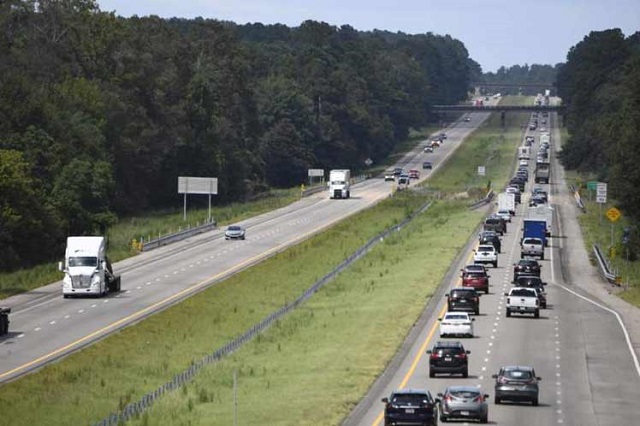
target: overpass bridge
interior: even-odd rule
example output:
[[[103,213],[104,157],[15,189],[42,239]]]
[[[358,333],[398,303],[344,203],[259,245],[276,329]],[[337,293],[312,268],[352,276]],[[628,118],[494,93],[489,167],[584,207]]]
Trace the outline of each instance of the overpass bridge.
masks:
[[[519,105],[499,106],[501,105],[494,106],[456,105],[433,105],[429,108],[433,112],[502,112],[535,112],[533,111],[542,112],[553,112],[564,113],[565,106],[560,105],[551,105],[547,106],[541,105]]]

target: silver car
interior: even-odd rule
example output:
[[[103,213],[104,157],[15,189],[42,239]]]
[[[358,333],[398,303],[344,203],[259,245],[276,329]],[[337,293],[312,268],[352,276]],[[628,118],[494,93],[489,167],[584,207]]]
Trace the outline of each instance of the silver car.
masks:
[[[235,225],[231,225],[233,226],[229,226],[225,232],[225,240],[235,239],[244,240],[245,240],[245,230],[241,226]]]
[[[488,423],[488,405],[486,401],[489,396],[488,394],[483,394],[479,387],[465,386],[451,386],[446,389],[444,393],[438,393],[440,400],[440,405],[439,409],[440,415],[440,421],[445,422],[452,419],[473,419],[477,420],[481,423]]]

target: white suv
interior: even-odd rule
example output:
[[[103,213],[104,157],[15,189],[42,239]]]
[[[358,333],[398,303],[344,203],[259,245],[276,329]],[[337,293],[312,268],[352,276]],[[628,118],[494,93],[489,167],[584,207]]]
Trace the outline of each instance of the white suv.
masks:
[[[479,264],[485,264],[489,263],[493,264],[494,268],[497,268],[498,264],[498,253],[493,245],[487,245],[481,244],[474,252],[474,263]]]

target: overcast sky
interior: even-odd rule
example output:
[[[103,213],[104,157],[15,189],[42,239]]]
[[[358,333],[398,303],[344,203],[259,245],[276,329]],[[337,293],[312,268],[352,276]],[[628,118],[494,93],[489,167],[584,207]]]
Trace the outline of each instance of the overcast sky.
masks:
[[[480,63],[484,71],[495,71],[501,66],[532,64],[554,64],[565,61],[568,50],[592,31],[620,28],[627,37],[640,29],[640,0],[391,0],[141,0],[97,0],[102,11],[114,11],[119,15],[127,17],[131,15],[192,18],[199,17],[231,21],[241,24],[249,22],[280,23],[290,26],[297,26],[305,20],[323,21],[336,26],[347,24],[359,30],[377,29],[415,34],[429,32],[442,35],[448,34],[464,43],[473,59]]]

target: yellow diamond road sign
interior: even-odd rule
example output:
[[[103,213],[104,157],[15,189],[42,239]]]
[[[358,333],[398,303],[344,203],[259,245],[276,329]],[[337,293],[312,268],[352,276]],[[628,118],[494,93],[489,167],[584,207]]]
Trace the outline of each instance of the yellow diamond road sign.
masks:
[[[609,209],[605,213],[607,217],[611,222],[615,222],[621,217],[621,213],[617,208],[613,207]]]

